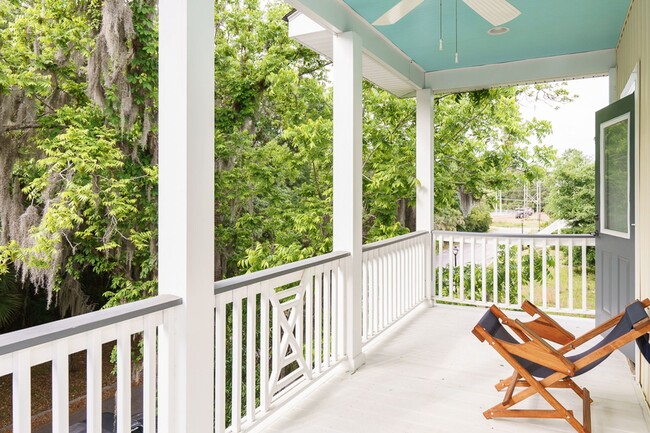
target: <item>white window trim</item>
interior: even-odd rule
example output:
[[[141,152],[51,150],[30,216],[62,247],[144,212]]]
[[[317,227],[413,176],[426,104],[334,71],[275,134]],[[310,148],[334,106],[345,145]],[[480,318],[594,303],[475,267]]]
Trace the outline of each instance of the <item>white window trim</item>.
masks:
[[[626,239],[630,239],[631,234],[630,207],[630,181],[629,177],[630,167],[629,161],[630,157],[630,136],[629,132],[630,120],[630,114],[629,112],[600,124],[600,163],[600,207],[602,215],[599,222],[600,228],[600,232],[604,234]],[[605,155],[604,142],[605,136],[604,132],[606,128],[627,119],[628,124],[627,147],[627,159],[626,157],[627,170],[627,232],[622,232],[605,228],[606,221],[605,212],[606,208],[605,197],[605,169],[604,165],[605,161]]]

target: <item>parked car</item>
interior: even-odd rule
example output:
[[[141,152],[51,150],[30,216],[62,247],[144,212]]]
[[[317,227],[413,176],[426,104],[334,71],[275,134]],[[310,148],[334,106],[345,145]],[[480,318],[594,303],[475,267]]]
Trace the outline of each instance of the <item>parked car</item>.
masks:
[[[534,212],[532,208],[528,207],[521,207],[515,209],[516,214],[516,218],[525,218],[531,216]]]

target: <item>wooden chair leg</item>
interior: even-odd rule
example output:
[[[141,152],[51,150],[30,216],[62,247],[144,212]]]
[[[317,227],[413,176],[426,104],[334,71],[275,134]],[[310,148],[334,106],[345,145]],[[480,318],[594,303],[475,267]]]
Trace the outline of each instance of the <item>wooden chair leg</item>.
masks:
[[[582,425],[575,417],[572,411],[567,410],[546,388],[554,387],[571,388],[571,384],[563,380],[558,381],[551,376],[543,381],[537,381],[528,372],[522,371],[516,373],[521,375],[528,382],[529,387],[510,397],[507,402],[505,401],[487,410],[483,414],[487,419],[498,418],[524,417],[535,418],[552,418],[563,419],[569,423],[578,433],[590,433],[590,416],[587,411]],[[511,407],[533,395],[538,394],[552,406],[553,410],[521,410],[511,409]],[[583,401],[583,406],[590,403],[590,399],[588,391],[582,390],[584,396]],[[519,380],[512,382],[512,389],[514,389]],[[544,384],[547,380],[549,383]]]
[[[587,433],[591,433],[591,404],[592,400],[591,400],[589,391],[585,388],[582,389],[584,395],[583,400],[583,425]]]
[[[521,377],[519,373],[515,370],[511,378],[511,380],[506,392],[503,400],[503,404],[505,404],[509,402],[512,397],[513,394],[515,389],[520,378]]]

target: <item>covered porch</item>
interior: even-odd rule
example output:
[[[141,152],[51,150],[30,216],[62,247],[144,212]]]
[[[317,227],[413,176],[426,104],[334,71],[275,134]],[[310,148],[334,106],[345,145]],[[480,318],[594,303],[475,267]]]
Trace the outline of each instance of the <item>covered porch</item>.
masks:
[[[639,103],[636,216],[650,214],[649,103],[648,69],[636,65],[650,60],[650,6],[643,0],[621,1],[623,14],[602,14],[603,24],[617,29],[606,45],[588,43],[580,50],[566,48],[533,58],[501,58],[502,48],[484,52],[488,60],[459,69],[450,56],[442,65],[424,66],[406,55],[347,2],[336,0],[290,0],[299,14],[289,21],[290,34],[334,59],[334,251],[326,255],[215,283],[214,276],[214,91],[213,2],[201,0],[160,1],[160,80],[159,293],[158,297],[0,337],[0,376],[12,374],[13,432],[31,432],[31,367],[52,361],[52,432],[69,430],[69,354],[85,351],[87,362],[87,431],[101,432],[102,390],[102,343],[116,341],[116,431],[129,432],[132,415],[141,411],[145,432],[336,431],[486,431],[573,431],[560,421],[485,421],[480,412],[500,399],[492,385],[511,373],[488,347],[482,347],[470,332],[484,309],[434,305],[437,300],[483,307],[494,302],[511,309],[527,297],[549,311],[592,315],[584,269],[586,250],[593,247],[593,238],[481,236],[433,232],[434,94],[597,75],[610,75],[611,100],[615,100],[634,75]],[[364,77],[402,97],[417,97],[417,231],[405,236],[362,246],[361,141],[361,85]],[[650,370],[638,359],[633,373],[621,355],[615,354],[600,370],[584,377],[584,385],[593,392],[593,432],[646,432]],[[643,219],[637,217],[636,297],[650,297],[649,230]],[[583,257],[580,279],[569,269],[566,285],[560,286],[560,261],[547,270],[547,257],[563,248]],[[142,343],[143,407],[132,406],[132,336]],[[545,275],[557,272],[552,284],[535,285],[533,261],[540,260]],[[515,261],[506,260],[505,281],[498,276],[495,258],[502,247]],[[473,272],[455,275],[450,253],[458,243],[461,263]],[[579,333],[594,326],[592,320],[561,319]],[[450,17],[444,28],[454,28]]]

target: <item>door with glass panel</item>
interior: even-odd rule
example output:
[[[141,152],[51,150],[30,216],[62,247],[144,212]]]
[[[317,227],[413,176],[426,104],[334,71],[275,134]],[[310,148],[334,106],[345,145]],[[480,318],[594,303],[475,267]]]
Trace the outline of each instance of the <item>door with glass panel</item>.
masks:
[[[635,146],[634,93],[621,99],[596,113],[596,229],[597,233],[596,246],[596,323],[600,324],[621,312],[634,298],[634,249],[635,235],[634,150]],[[627,345],[622,351],[633,360],[634,350],[633,345]]]

